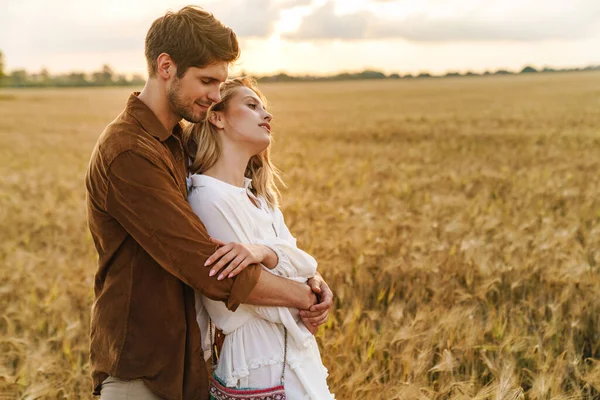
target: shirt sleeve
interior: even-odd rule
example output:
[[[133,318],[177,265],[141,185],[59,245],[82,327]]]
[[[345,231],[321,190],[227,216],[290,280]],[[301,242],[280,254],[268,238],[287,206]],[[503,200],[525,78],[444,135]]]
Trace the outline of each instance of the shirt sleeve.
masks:
[[[272,249],[278,256],[278,263],[272,272],[278,275],[293,278],[301,278],[310,279],[316,274],[317,266],[317,262],[311,255],[297,247],[296,240],[291,233],[285,223],[283,215],[280,209],[276,208],[273,212],[274,227],[277,238],[273,240],[266,240],[259,243],[265,245]]]
[[[211,299],[225,302],[230,310],[234,310],[246,300],[258,281],[262,269],[257,265],[251,265],[235,278],[219,281],[214,277],[208,277],[209,268],[204,267],[204,261],[216,251],[216,246],[209,241],[209,237],[203,224],[194,213],[180,190],[175,179],[159,159],[132,151],[128,151],[118,155],[109,167],[106,209],[145,251],[163,268],[194,289]]]

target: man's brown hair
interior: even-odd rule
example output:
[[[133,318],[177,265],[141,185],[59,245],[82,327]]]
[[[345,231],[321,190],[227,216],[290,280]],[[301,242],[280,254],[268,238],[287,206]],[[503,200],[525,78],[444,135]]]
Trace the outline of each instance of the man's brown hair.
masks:
[[[187,6],[176,12],[169,11],[163,16],[154,21],[147,34],[145,42],[145,51],[148,67],[149,76],[153,77],[157,72],[157,59],[160,54],[167,53],[175,63],[177,67],[177,75],[180,79],[190,66],[202,68],[214,62],[223,62],[232,63],[238,59],[240,52],[236,34],[232,30],[221,23],[210,13],[197,6]]]

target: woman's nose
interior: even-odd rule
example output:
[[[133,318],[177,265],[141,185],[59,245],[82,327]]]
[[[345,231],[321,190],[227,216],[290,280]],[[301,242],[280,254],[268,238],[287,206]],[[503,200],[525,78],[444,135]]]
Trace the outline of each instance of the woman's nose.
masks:
[[[273,119],[272,115],[268,112],[266,112],[266,114],[264,118],[267,122],[269,122]]]

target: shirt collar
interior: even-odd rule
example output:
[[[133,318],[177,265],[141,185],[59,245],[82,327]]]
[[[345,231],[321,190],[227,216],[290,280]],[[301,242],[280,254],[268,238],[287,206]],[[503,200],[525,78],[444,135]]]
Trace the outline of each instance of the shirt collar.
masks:
[[[191,180],[191,185],[197,187],[207,186],[214,185],[219,186],[228,190],[240,192],[250,191],[252,188],[252,181],[250,178],[244,177],[244,187],[235,186],[228,183],[207,175],[198,174],[194,174],[190,176]]]
[[[133,92],[128,99],[126,110],[129,114],[139,122],[143,129],[161,141],[161,142],[167,140],[172,134],[180,135],[182,130],[181,124],[179,122],[170,133],[159,120],[150,108],[138,97],[141,92]]]

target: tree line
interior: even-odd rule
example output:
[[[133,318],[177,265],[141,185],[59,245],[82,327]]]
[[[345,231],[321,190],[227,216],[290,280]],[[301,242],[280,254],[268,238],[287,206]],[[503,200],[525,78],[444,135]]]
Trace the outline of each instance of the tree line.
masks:
[[[31,73],[23,69],[16,69],[9,72],[5,72],[3,53],[0,50],[0,86],[9,87],[74,87],[97,86],[126,86],[130,85],[141,86],[145,84],[145,78],[139,74],[129,76],[122,74],[115,73],[109,65],[104,65],[97,71],[91,73],[73,72],[62,74],[52,74],[45,68],[35,73]]]
[[[487,76],[492,75],[509,75],[535,73],[566,72],[600,70],[600,64],[579,68],[571,68],[559,69],[548,67],[541,69],[537,69],[531,66],[527,66],[518,71],[510,71],[501,69],[494,71],[486,71],[482,73],[478,73],[470,71],[464,73],[449,71],[441,75],[437,75],[426,72],[422,72],[418,74],[407,74],[403,75],[396,73],[387,75],[379,71],[370,70],[354,73],[343,73],[327,76],[312,76],[308,75],[300,76],[292,76],[285,73],[280,73],[275,75],[258,77],[258,81],[273,82],[298,81],[332,81],[351,80],[374,79],[415,79],[430,78],[453,77]]]
[[[3,54],[0,50],[0,86],[9,87],[75,87],[98,86],[144,86],[145,78],[138,73],[131,76],[116,73],[110,66],[105,64],[97,71],[91,73],[75,72],[53,75],[45,68],[36,73],[30,73],[24,69],[15,69],[6,74]],[[313,76],[309,75],[299,76],[294,76],[283,73],[257,77],[259,82],[313,81],[329,81],[375,79],[401,79],[450,77],[522,74],[544,72],[558,72],[600,70],[600,65],[594,65],[581,68],[558,69],[547,67],[539,70],[531,66],[527,66],[516,72],[506,70],[488,71],[481,73],[477,73],[469,71],[462,73],[450,71],[442,75],[434,75],[427,72],[416,74],[407,74],[403,75],[396,73],[387,75],[379,71],[370,70],[354,73],[343,73],[327,76]]]

